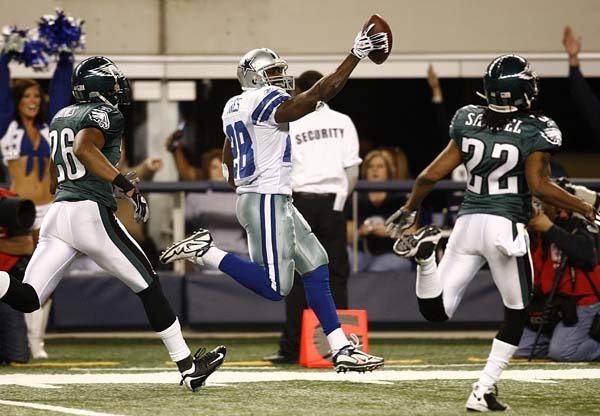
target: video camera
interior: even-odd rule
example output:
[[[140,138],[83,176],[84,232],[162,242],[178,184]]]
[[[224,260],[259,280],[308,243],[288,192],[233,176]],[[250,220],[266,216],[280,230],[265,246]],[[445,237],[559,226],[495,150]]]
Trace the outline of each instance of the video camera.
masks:
[[[16,227],[20,229],[28,229],[33,225],[36,215],[35,204],[30,200],[17,197],[8,197],[0,196],[0,227]]]

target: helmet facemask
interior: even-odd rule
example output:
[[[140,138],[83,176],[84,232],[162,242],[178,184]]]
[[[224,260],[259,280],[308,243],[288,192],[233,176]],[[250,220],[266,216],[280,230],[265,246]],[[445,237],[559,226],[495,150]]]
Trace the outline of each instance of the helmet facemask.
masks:
[[[277,86],[286,90],[290,91],[294,90],[295,86],[295,81],[293,76],[285,74],[288,66],[285,62],[281,61],[265,67],[258,71],[268,85]],[[269,75],[270,72],[273,75]]]

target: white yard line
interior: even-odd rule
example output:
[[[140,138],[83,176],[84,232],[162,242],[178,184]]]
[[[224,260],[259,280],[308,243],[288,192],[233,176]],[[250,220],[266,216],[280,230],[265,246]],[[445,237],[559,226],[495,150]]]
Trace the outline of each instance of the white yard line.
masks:
[[[479,377],[481,371],[461,370],[436,370],[430,371],[418,370],[381,370],[364,374],[353,373],[339,374],[332,371],[230,371],[222,369],[211,376],[206,385],[235,383],[305,381],[382,383],[387,382],[416,381],[427,380],[473,380]],[[145,373],[73,374],[10,374],[0,375],[0,385],[16,385],[40,388],[55,388],[62,385],[103,384],[178,384],[180,375],[175,371],[162,371]],[[551,382],[555,380],[600,379],[600,368],[579,369],[545,369],[507,370],[502,374],[503,379],[531,382]]]
[[[99,373],[120,372],[148,372],[169,371],[173,370],[173,366],[151,367],[135,367],[99,368],[77,367],[75,366],[67,369],[70,371],[79,372]],[[457,363],[453,364],[386,364],[384,369],[435,369],[458,368],[465,368],[469,367],[478,368],[482,368],[486,363]],[[535,362],[537,361],[530,362],[510,362],[510,367],[519,366],[524,366],[533,367],[540,366],[544,367],[551,366],[576,366],[580,367],[589,365],[589,362]],[[271,365],[267,366],[243,366],[227,365],[224,370],[236,370],[248,371],[252,370],[261,371],[280,371],[286,368]],[[295,367],[300,371],[320,371],[299,367]]]
[[[16,401],[0,400],[0,405],[20,407],[42,410],[57,412],[66,414],[86,416],[118,416],[120,415],[105,413],[97,412],[81,409],[61,407],[61,406],[48,405]]]

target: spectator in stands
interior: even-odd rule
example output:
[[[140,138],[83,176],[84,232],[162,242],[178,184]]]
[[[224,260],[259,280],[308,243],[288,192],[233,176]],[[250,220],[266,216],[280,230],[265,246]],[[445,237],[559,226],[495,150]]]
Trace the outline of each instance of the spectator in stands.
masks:
[[[548,357],[557,361],[591,361],[600,360],[600,291],[600,272],[595,253],[598,241],[598,227],[594,224],[573,215],[558,211],[553,207],[542,203],[529,223],[528,228],[532,236],[532,255],[534,270],[534,283],[536,296],[530,308],[530,322],[524,332],[515,356],[522,357],[529,357],[533,346],[546,300],[556,278],[557,272],[562,272],[552,312],[547,315],[542,334],[535,350],[535,357]],[[564,268],[559,268],[566,255],[566,264]],[[595,333],[590,329],[596,320]]]
[[[53,198],[50,192],[50,176],[49,171],[50,145],[48,123],[59,110],[71,103],[71,75],[73,68],[72,55],[68,53],[61,53],[57,66],[50,84],[49,96],[49,112],[45,94],[37,81],[30,79],[22,79],[14,82],[11,90],[10,85],[9,56],[0,52],[0,146],[4,163],[7,167],[11,180],[10,190],[35,203],[36,207],[36,218],[33,228],[33,242],[37,244],[40,226]],[[43,341],[51,303],[50,299],[37,311],[26,315],[30,347],[34,358],[48,358],[43,346]]]
[[[593,93],[588,83],[585,79],[580,69],[579,54],[581,50],[582,40],[581,36],[577,37],[569,25],[564,28],[563,40],[563,44],[569,58],[569,74],[568,83],[571,96],[580,112],[592,129],[596,141],[600,141],[600,101],[597,96]]]
[[[183,127],[174,131],[171,135],[167,137],[165,144],[166,149],[172,154],[180,179],[184,181],[194,181],[207,179],[206,173],[207,173],[206,167],[198,167],[191,163],[183,143],[184,132]]]
[[[118,218],[125,227],[129,233],[141,247],[153,267],[156,268],[159,263],[157,246],[151,237],[147,235],[146,230],[147,224],[142,222],[137,224],[134,219],[134,208],[130,201],[123,199],[117,199],[118,207],[116,214]],[[126,158],[126,152],[124,148],[124,141],[122,141],[121,159],[118,165],[119,170],[124,175],[133,171],[138,179],[142,181],[151,181],[156,173],[162,169],[163,165],[162,159],[158,158],[147,158],[135,167],[129,167]]]
[[[34,249],[34,244],[31,229],[26,226],[33,223],[35,216],[35,207],[29,200],[28,210],[23,209],[22,213],[29,211],[26,219],[22,217],[18,222],[11,218],[8,222],[10,226],[0,227],[0,271],[6,271],[16,278],[22,280],[28,261]],[[24,363],[29,361],[27,330],[23,313],[16,310],[4,303],[0,303],[0,364],[8,364],[13,362]],[[0,198],[18,196],[14,193],[0,188]],[[7,213],[3,212],[3,220],[7,220]]]
[[[245,233],[237,220],[236,211],[236,194],[229,192],[216,192],[209,190],[205,193],[191,193],[187,195],[185,214],[187,228],[194,230],[198,228],[210,228],[215,242],[221,249],[240,255],[248,255],[247,243]],[[222,149],[214,149],[204,154],[201,170],[195,170],[191,177],[224,183],[225,179],[222,172]],[[193,171],[180,164],[177,169],[181,172],[186,169],[188,173]],[[176,163],[180,163],[176,157]]]
[[[358,272],[383,272],[402,270],[411,268],[411,261],[399,257],[394,254],[392,248],[394,240],[386,234],[384,225],[385,219],[395,211],[398,204],[403,205],[406,200],[405,195],[394,192],[377,191],[358,194],[358,221],[357,236],[359,244],[357,255]],[[361,177],[370,182],[381,182],[395,179],[394,174],[394,163],[389,151],[385,150],[373,150],[366,156],[362,166]],[[355,226],[352,215],[352,206],[349,200],[346,210],[348,242],[353,242]]]

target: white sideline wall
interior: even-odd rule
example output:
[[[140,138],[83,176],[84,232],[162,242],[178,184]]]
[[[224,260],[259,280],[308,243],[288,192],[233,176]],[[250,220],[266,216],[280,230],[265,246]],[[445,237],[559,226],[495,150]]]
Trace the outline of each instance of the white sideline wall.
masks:
[[[600,51],[600,2],[595,0],[505,0],[501,2],[488,0],[261,0],[30,0],[24,1],[0,0],[0,24],[14,24],[31,27],[40,15],[51,12],[56,7],[61,7],[74,16],[86,18],[85,29],[88,39],[87,53],[119,54],[172,55],[239,54],[257,46],[268,46],[284,54],[343,54],[350,48],[355,34],[369,15],[377,11],[388,20],[394,33],[394,53],[490,53],[516,51],[521,53],[538,52],[562,52],[562,26],[569,24],[584,37],[585,51]]]

